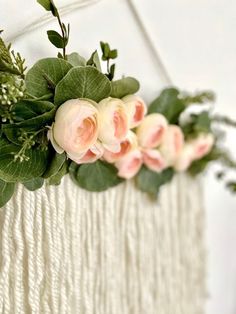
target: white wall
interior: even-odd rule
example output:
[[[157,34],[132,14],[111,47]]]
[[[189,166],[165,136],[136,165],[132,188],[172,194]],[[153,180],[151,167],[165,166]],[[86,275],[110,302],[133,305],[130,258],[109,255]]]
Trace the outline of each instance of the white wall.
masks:
[[[236,119],[236,41],[235,37],[236,23],[236,2],[232,0],[150,0],[142,1],[134,0],[140,15],[155,45],[158,49],[165,65],[174,83],[181,88],[192,91],[199,89],[213,89],[217,94],[216,110],[227,114]],[[71,13],[65,20],[70,20],[72,28],[70,48],[78,50],[86,55],[98,46],[99,40],[109,41],[112,46],[119,48],[120,55],[118,63],[120,70],[119,74],[126,73],[137,77],[141,82],[143,87],[141,91],[142,95],[149,101],[165,84],[165,80],[161,78],[160,73],[146,42],[133,16],[130,12],[126,0],[101,0],[98,4]],[[207,237],[209,253],[208,264],[208,284],[210,297],[207,306],[207,314],[236,314],[236,254],[233,246],[236,241],[236,195],[234,197],[215,181],[211,170],[205,179],[205,191],[207,227]],[[6,29],[5,36],[12,39],[15,34],[44,13],[34,0],[21,1],[17,0],[0,0],[0,13],[1,27]],[[32,63],[39,58],[49,55],[54,55],[55,51],[47,40],[45,33],[47,26],[42,26],[41,30],[36,30],[29,36],[24,36],[15,41],[15,47]],[[229,131],[228,143],[236,154],[235,136],[236,132]],[[57,0],[58,4],[68,4],[69,1]],[[107,10],[104,19],[104,5],[105,1]],[[90,1],[80,1],[86,4]]]

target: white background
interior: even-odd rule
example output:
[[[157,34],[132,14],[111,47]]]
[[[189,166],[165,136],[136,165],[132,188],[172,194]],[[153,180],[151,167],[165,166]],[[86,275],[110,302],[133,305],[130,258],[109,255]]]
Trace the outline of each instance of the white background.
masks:
[[[213,89],[217,94],[216,110],[236,119],[236,2],[232,0],[133,0],[143,22],[154,45],[158,50],[163,62],[171,77],[174,84],[186,90]],[[140,80],[143,87],[141,93],[146,100],[151,100],[166,83],[162,76],[145,39],[134,17],[126,0],[102,0],[95,4],[79,10],[74,8],[70,14],[65,16],[64,20],[70,21],[72,29],[70,48],[88,56],[91,51],[97,48],[100,40],[109,41],[112,46],[119,48],[119,62],[120,74],[124,73],[136,76]],[[220,183],[215,181],[212,168],[205,178],[206,232],[208,251],[208,284],[209,298],[206,308],[206,314],[236,314],[236,252],[235,248],[236,238],[236,197],[227,192]],[[32,27],[31,23],[40,17],[39,22],[43,22],[44,11],[36,4],[36,0],[0,0],[0,28],[6,29],[4,38],[13,39],[16,33],[20,34],[26,25],[28,30]],[[29,65],[38,59],[49,55],[53,56],[55,52],[53,48],[47,40],[45,33],[49,26],[42,26],[40,30],[36,29],[15,40],[14,45],[29,61]],[[236,154],[236,132],[230,130],[227,143]],[[67,5],[74,1],[55,0],[56,4]],[[77,1],[85,4],[97,1]]]

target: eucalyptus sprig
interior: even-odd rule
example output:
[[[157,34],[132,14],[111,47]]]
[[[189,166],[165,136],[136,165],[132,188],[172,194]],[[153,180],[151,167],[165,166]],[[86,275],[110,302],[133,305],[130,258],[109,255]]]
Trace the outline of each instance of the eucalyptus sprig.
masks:
[[[110,60],[115,59],[117,58],[118,54],[118,53],[116,49],[111,50],[110,45],[101,41],[100,44],[100,45],[102,52],[102,60],[107,62],[107,71],[106,75],[111,81],[114,77],[115,71],[115,64],[110,65]]]
[[[58,57],[66,60],[67,58],[66,51],[66,47],[68,43],[69,39],[70,29],[70,23],[66,26],[61,20],[61,18],[58,10],[53,0],[37,0],[37,2],[43,6],[47,11],[51,11],[52,15],[57,18],[61,30],[61,34],[60,35],[57,31],[51,30],[47,31],[48,38],[51,43],[56,47],[60,49],[62,49],[63,53],[64,54],[58,53]]]

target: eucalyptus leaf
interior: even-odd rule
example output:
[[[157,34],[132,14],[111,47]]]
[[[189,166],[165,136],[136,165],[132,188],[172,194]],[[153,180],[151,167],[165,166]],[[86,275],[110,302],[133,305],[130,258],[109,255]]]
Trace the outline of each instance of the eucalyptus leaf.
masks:
[[[210,115],[208,111],[204,111],[198,114],[192,114],[190,118],[191,118],[189,122],[186,124],[181,126],[186,138],[192,137],[196,137],[199,133],[207,133],[211,132],[211,119]]]
[[[59,171],[49,178],[48,181],[49,185],[58,185],[60,184],[62,179],[68,172],[68,161],[66,161],[59,170]]]
[[[51,103],[47,101],[39,101],[23,100],[12,106],[12,113],[14,116],[15,121],[20,121],[15,123],[5,124],[2,125],[2,129],[4,133],[10,141],[16,144],[21,144],[21,141],[19,141],[19,136],[21,135],[22,131],[29,132],[40,130],[47,125],[51,125],[55,115],[56,107]]]
[[[67,73],[72,67],[70,63],[65,60],[58,58],[46,58],[41,60],[40,60],[30,69],[26,75],[26,86],[27,92],[30,96],[34,97],[39,98],[45,95],[51,94],[53,97],[56,86],[59,82]]]
[[[34,118],[39,116],[45,113],[50,111],[55,108],[54,104],[48,101],[28,100],[21,100],[12,106],[11,112],[13,113],[15,123],[16,122],[20,122]]]
[[[48,38],[51,43],[56,47],[59,48],[63,48],[65,47],[67,43],[65,42],[64,41],[63,37],[57,32],[53,30],[48,30],[50,31],[47,31]]]
[[[15,185],[14,183],[8,183],[0,179],[0,208],[4,206],[10,199],[14,193]]]
[[[57,16],[58,14],[57,9],[53,1],[54,0],[38,0],[36,1],[46,9],[44,10],[51,11],[54,16]]]
[[[1,179],[7,182],[23,182],[28,181],[34,178],[39,177],[45,172],[48,161],[48,150],[43,150],[38,147],[34,147],[25,151],[25,156],[29,159],[23,161],[15,160],[15,155],[17,155],[21,149],[21,146],[18,146],[11,143],[5,138],[1,137],[0,140],[0,179]]]
[[[121,98],[127,95],[134,94],[139,90],[140,86],[139,82],[134,78],[130,77],[126,77],[119,80],[113,81],[111,82],[112,88],[111,97],[117,98]]]
[[[169,122],[173,124],[177,124],[180,114],[186,109],[184,101],[179,98],[180,93],[178,89],[174,88],[166,88],[161,92],[160,96],[153,101],[150,105],[149,108],[148,113],[159,113],[165,116]]]
[[[74,52],[68,55],[67,56],[67,60],[73,67],[82,66],[86,66],[86,59],[79,55],[78,53]]]
[[[49,178],[56,175],[63,165],[65,163],[66,159],[66,154],[64,153],[61,154],[55,153],[53,156],[52,160],[50,161],[48,166],[44,174],[43,175],[44,178]]]
[[[97,50],[95,50],[92,54],[89,60],[87,61],[87,65],[95,66],[100,72],[102,72],[101,65],[99,57]]]
[[[136,183],[138,188],[144,192],[146,192],[153,196],[157,196],[161,186],[168,182],[172,180],[174,174],[174,170],[171,168],[166,169],[160,173],[154,172],[143,166],[138,174],[136,178]]]
[[[109,188],[117,185],[123,181],[122,179],[117,176],[117,169],[112,165],[100,160],[90,164],[85,164],[78,166],[72,164],[69,170],[74,182],[75,182],[81,187],[89,191],[103,191]]]
[[[61,104],[70,99],[83,98],[88,98],[98,102],[103,99],[109,96],[111,91],[111,85],[109,79],[95,68],[91,66],[84,67],[75,67],[70,70],[67,74],[59,83],[56,87],[55,94],[55,98],[54,100],[56,105]]]
[[[23,183],[23,184],[26,188],[27,189],[30,191],[36,191],[36,190],[41,188],[43,186],[44,180],[42,177],[38,177],[36,178],[35,178],[31,180],[24,182]]]
[[[37,0],[37,2],[41,5],[48,11],[52,10],[51,9],[51,5],[50,0]]]

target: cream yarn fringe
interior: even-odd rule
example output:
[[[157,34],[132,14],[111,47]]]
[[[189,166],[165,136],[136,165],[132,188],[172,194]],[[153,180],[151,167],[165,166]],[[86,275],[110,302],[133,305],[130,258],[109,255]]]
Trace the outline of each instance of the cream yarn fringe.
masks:
[[[30,192],[19,186],[14,197],[0,212],[0,313],[8,314],[33,313],[99,314],[203,314],[205,293],[204,276],[204,254],[203,235],[204,219],[200,185],[186,176],[177,176],[174,182],[164,188],[159,198],[159,204],[150,200],[146,195],[136,189],[131,181],[102,193],[91,193],[78,188],[66,176],[59,187],[45,187],[35,192]]]

